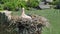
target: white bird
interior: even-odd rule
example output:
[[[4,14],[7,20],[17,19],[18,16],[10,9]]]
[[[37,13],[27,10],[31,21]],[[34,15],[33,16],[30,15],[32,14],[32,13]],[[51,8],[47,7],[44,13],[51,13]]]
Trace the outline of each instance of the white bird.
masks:
[[[1,13],[5,13],[5,15],[9,18],[7,19],[11,20],[11,13],[13,12],[6,10],[5,10]]]
[[[25,14],[24,8],[22,8],[22,11],[21,18],[32,19],[31,17]]]

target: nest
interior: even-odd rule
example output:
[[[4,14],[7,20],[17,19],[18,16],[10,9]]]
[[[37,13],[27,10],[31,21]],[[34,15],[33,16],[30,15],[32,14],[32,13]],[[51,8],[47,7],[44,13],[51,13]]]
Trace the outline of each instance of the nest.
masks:
[[[3,18],[3,14],[1,15],[1,13],[0,14],[1,16],[0,17],[1,18],[0,21],[1,21],[1,23],[4,21],[5,24],[6,22],[10,24],[9,26],[11,25],[11,23],[15,24],[16,27],[15,28],[18,28],[18,34],[41,34],[42,28],[43,27],[45,26],[48,27],[49,26],[49,23],[48,20],[45,17],[42,17],[43,16],[35,15],[34,13],[33,15],[30,15],[32,17],[32,20],[26,19],[25,18],[22,18],[20,16],[11,16],[11,20],[9,21],[9,19],[7,18],[7,16],[6,17],[4,16],[4,18]],[[5,18],[5,20],[4,19]],[[5,21],[7,21],[5,22]],[[10,32],[12,32],[10,31]],[[3,21],[2,20],[3,20]]]
[[[45,17],[40,16],[36,15],[30,15],[32,18],[32,20],[27,19],[23,18],[20,18],[20,16],[17,18],[13,18],[15,19],[11,20],[15,22],[17,26],[16,26],[19,30],[19,34],[41,34],[42,28],[42,27],[47,25],[48,21]]]

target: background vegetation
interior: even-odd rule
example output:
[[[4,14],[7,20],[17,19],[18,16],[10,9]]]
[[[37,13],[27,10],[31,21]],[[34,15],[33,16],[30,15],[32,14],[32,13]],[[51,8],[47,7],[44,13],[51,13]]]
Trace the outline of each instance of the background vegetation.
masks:
[[[42,1],[40,0],[0,0],[0,10],[8,9],[9,10],[15,10],[15,11],[20,9],[18,8],[25,7],[27,9],[30,7],[36,7],[40,4],[38,3]],[[60,0],[55,0],[51,3],[54,5],[60,4]]]
[[[29,7],[37,7],[39,3],[38,0],[27,0],[29,1],[21,0],[0,0],[0,10],[7,9],[12,10],[16,10],[17,8],[17,10],[22,7],[28,8]]]

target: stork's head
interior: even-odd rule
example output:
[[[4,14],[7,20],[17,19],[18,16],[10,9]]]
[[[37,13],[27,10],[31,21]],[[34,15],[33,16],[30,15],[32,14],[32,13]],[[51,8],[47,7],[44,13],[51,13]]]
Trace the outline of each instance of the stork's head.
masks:
[[[24,12],[24,7],[22,9]]]

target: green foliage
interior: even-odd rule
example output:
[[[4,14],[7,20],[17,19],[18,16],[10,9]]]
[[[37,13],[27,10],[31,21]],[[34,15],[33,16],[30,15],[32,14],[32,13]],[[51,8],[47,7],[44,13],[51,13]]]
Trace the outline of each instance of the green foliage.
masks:
[[[52,3],[55,5],[60,4],[60,0],[56,0]]]
[[[0,10],[3,10],[3,6],[4,5],[0,4]]]
[[[8,1],[4,3],[4,7],[7,7],[11,9],[9,10],[15,10],[16,8],[17,6],[18,8],[18,1],[16,0],[11,0],[9,1]]]
[[[0,6],[2,7],[3,8],[7,7],[11,10],[16,10],[17,7],[18,9],[22,7],[26,8],[31,7],[37,7],[39,3],[38,0],[27,0],[29,1],[21,0],[1,0],[0,2],[2,2],[4,3],[3,4],[4,7],[1,6],[2,4],[2,3],[1,4]]]
[[[1,0],[5,3],[3,5],[5,6],[2,8],[9,8],[9,10],[15,10],[17,8],[26,7],[26,2],[22,0]],[[1,6],[1,5],[0,4],[0,6]]]
[[[37,0],[29,0],[28,2],[29,6],[33,7],[37,7],[39,5],[39,1]]]
[[[26,9],[28,9],[30,7],[36,7],[40,4],[38,3],[42,1],[43,0],[26,0],[28,1],[22,0],[0,0],[0,10],[4,10],[2,9],[7,8],[10,10],[17,10],[15,9],[19,10],[19,8],[24,7]],[[60,4],[60,0],[56,0],[51,3],[54,5]]]

